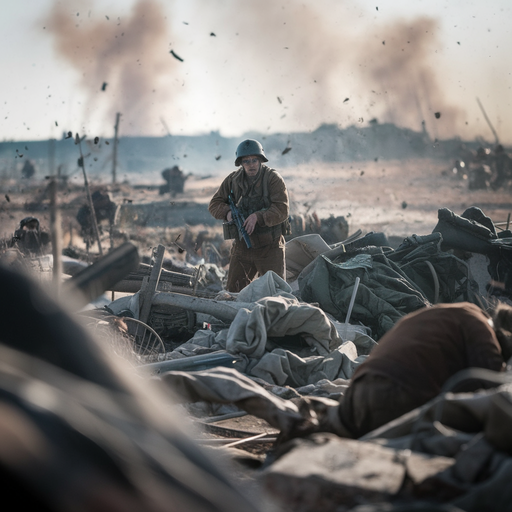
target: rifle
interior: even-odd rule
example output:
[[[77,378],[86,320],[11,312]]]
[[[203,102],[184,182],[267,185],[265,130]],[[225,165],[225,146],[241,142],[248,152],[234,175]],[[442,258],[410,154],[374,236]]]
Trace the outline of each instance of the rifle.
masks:
[[[228,199],[232,214],[232,218],[238,229],[239,235],[239,239],[243,238],[248,248],[252,248],[252,245],[248,234],[244,227],[245,218],[240,211],[236,206],[231,194],[229,194]]]
[[[157,375],[164,374],[171,371],[197,371],[209,369],[220,366],[227,367],[234,367],[235,363],[240,360],[240,356],[235,356],[223,350],[211,353],[199,355],[147,364],[141,366],[142,369],[148,371],[150,375]]]

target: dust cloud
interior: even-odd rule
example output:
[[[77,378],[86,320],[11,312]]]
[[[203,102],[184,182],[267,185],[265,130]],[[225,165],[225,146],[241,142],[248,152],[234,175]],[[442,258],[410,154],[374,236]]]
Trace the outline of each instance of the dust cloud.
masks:
[[[360,60],[368,64],[360,70],[363,83],[367,83],[385,99],[385,106],[381,114],[382,120],[417,129],[423,119],[432,137],[444,138],[456,135],[459,122],[465,118],[464,110],[451,105],[443,90],[442,78],[436,70],[431,55],[439,45],[437,38],[437,21],[431,18],[423,17],[410,22],[398,21],[383,28],[376,43],[374,38],[369,45],[366,41],[357,46]]]
[[[160,124],[159,114],[161,107],[170,101],[170,93],[166,83],[178,64],[170,55],[170,30],[161,3],[155,0],[137,0],[128,16],[119,17],[106,14],[99,20],[99,10],[84,8],[84,2],[78,3],[80,9],[72,10],[69,3],[55,1],[46,21],[46,28],[54,37],[56,53],[79,72],[79,85],[87,93],[86,115],[99,117],[109,132],[114,123],[116,112],[122,113],[122,131],[124,135],[138,135],[153,131],[156,123]]]
[[[376,119],[420,131],[423,122],[431,137],[445,138],[457,135],[466,117],[465,111],[452,103],[443,86],[438,53],[440,49],[438,20],[425,17],[384,22],[372,17],[354,0],[321,0],[309,3],[269,0],[240,2],[232,0],[208,1],[191,0],[185,5],[191,24],[167,19],[161,2],[154,0],[138,0],[129,15],[114,19],[93,19],[84,12],[76,17],[60,3],[54,3],[47,26],[55,37],[57,53],[80,72],[80,84],[88,93],[90,113],[103,107],[104,118],[111,126],[116,112],[123,112],[123,134],[148,135],[162,129],[161,118],[184,118],[196,132],[230,125],[232,134],[251,130],[292,131],[311,130],[323,123],[334,123],[343,127]],[[181,62],[170,56],[171,26],[175,32],[172,38],[176,48],[186,48],[190,74],[185,88],[170,88],[182,77]],[[107,82],[106,91],[100,92],[101,84]],[[164,7],[170,13],[175,4]]]
[[[214,8],[206,12],[203,5],[200,12],[210,25],[222,25],[223,33],[236,34],[231,40],[232,48],[219,49],[230,63],[230,69],[223,71],[228,80],[242,82],[257,101],[254,90],[274,91],[281,101],[281,116],[289,118],[297,126],[330,122],[346,126],[351,124],[366,123],[375,117],[380,122],[390,122],[417,130],[421,129],[423,120],[432,137],[446,137],[455,135],[459,123],[465,119],[464,110],[451,104],[442,82],[443,69],[438,65],[439,31],[437,20],[427,17],[389,22],[380,22],[372,19],[357,6],[357,2],[324,0],[308,4],[283,1],[266,0],[244,3],[243,10],[232,1],[216,3]],[[259,105],[270,100],[261,95]],[[435,112],[441,112],[441,118],[435,119]]]

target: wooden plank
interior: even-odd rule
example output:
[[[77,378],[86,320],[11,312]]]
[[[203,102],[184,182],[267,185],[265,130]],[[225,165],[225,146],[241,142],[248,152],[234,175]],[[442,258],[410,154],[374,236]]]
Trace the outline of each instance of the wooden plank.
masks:
[[[153,296],[157,289],[162,269],[163,259],[165,251],[165,247],[161,244],[156,248],[155,260],[151,272],[147,286],[141,291],[140,298],[140,307],[139,318],[142,322],[147,323],[152,303]]]

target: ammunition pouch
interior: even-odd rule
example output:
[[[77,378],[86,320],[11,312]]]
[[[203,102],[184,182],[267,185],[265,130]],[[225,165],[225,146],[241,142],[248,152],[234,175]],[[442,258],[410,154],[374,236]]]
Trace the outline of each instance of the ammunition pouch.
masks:
[[[224,222],[223,225],[223,236],[224,240],[237,239],[239,239],[239,235],[237,225],[232,221],[229,222]]]
[[[281,235],[287,235],[291,234],[290,224],[288,218],[284,222],[272,227],[257,227],[254,233],[250,236],[254,248],[265,246],[271,244],[274,240],[279,239]],[[223,223],[223,239],[226,240],[236,239],[237,240],[241,239],[236,225],[233,221]]]

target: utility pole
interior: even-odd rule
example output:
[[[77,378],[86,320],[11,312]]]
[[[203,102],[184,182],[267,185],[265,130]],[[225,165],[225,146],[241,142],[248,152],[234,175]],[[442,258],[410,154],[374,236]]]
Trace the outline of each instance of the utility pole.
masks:
[[[117,158],[118,136],[119,120],[120,122],[121,113],[116,113],[115,132],[114,138],[113,155],[112,179],[112,183],[116,184],[116,178]]]
[[[84,182],[87,197],[90,210],[92,224],[98,246],[100,256],[103,256],[103,252],[101,244],[98,225],[93,202],[90,190],[87,176],[85,168],[85,164],[84,157],[81,146],[81,138],[77,132],[75,139],[75,144],[79,146],[80,157],[79,162],[79,167],[81,167],[83,172]]]
[[[53,177],[55,172],[55,147],[56,141],[54,138],[50,138],[48,142],[48,175]]]

